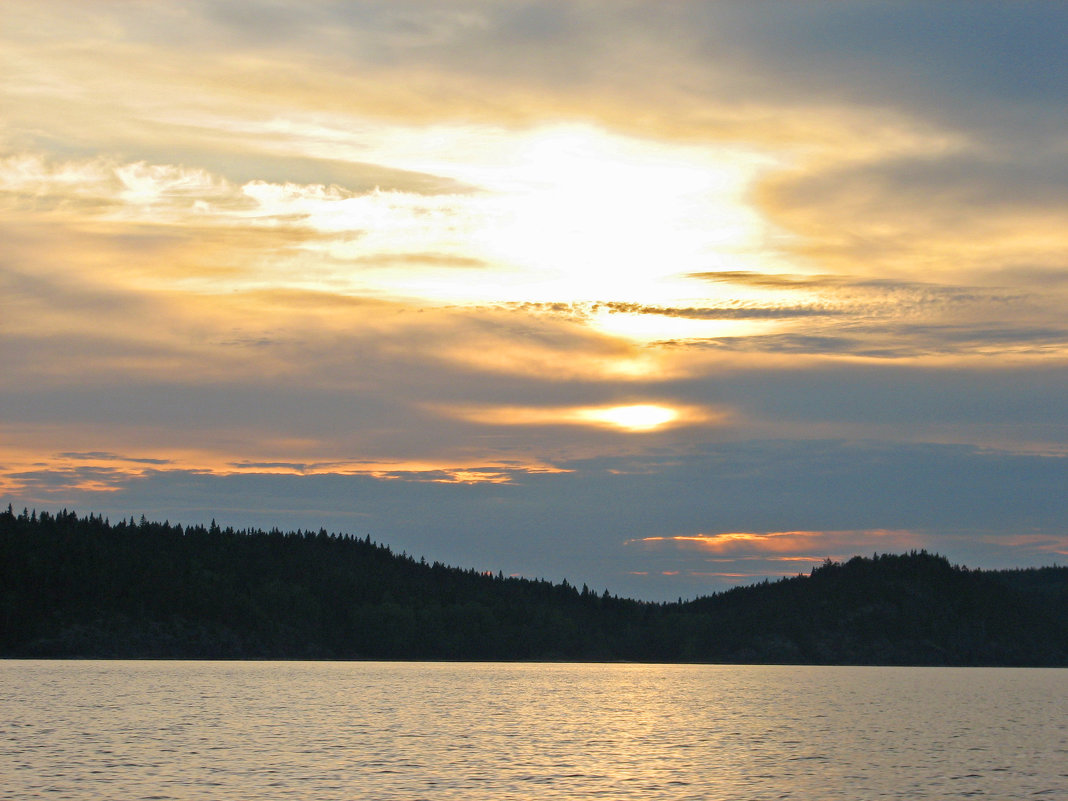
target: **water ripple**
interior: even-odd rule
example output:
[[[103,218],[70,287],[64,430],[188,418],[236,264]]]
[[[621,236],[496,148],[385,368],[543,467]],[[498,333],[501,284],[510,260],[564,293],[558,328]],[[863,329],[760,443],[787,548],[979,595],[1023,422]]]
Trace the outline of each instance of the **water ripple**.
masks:
[[[376,801],[554,799],[790,801],[985,798],[1068,798],[1064,756],[1068,749],[1068,671],[898,668],[824,668],[707,666],[318,663],[48,662],[0,662],[0,766],[5,767],[0,799],[112,799],[242,801],[246,799],[372,799]]]

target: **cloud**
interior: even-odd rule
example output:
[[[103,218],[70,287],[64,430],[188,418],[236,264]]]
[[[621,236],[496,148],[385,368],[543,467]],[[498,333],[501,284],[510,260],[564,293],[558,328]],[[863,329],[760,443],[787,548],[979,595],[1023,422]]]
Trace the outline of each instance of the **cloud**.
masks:
[[[772,14],[745,9],[742,4],[675,3],[652,10],[645,4],[592,2],[561,4],[437,3],[323,4],[301,9],[278,3],[196,4],[95,4],[91,15],[75,3],[52,2],[45,6],[8,3],[12,46],[19,45],[10,75],[23,86],[45,85],[65,102],[69,120],[115,110],[126,126],[111,126],[112,134],[143,143],[163,113],[150,91],[152,85],[170,87],[170,108],[243,110],[250,117],[274,117],[280,105],[306,113],[344,112],[420,122],[432,119],[515,125],[548,118],[596,121],[620,130],[787,141],[820,136],[842,142],[843,117],[876,119],[883,134],[895,103],[910,101],[910,83],[888,86],[882,108],[853,115],[849,107],[865,103],[878,72],[857,64],[857,55],[820,43],[821,59],[804,50],[806,37],[850,18],[853,35],[885,31],[883,13],[864,3],[844,12],[817,4],[800,11],[783,8]],[[920,39],[939,58],[938,24],[923,7],[910,7],[903,16],[928,35]],[[39,52],[56,39],[68,42],[61,55],[43,64]],[[119,99],[105,91],[119,79],[127,90]],[[798,98],[816,100],[820,113],[812,114]],[[121,75],[127,62],[140,63],[139,73]],[[74,128],[69,141],[82,142],[88,133]],[[871,130],[845,137],[859,145]],[[929,113],[942,107],[932,103],[919,107]],[[937,80],[944,72],[934,68],[927,77]],[[1043,21],[1031,5],[1025,15]]]
[[[746,271],[718,271],[690,275],[693,279],[761,292],[741,314],[784,321],[777,330],[748,332],[745,336],[704,337],[689,344],[714,349],[910,360],[953,357],[989,357],[993,355],[1044,358],[1064,354],[1068,331],[1057,309],[1060,304],[1059,282],[1038,270],[1038,281],[1005,281],[1001,275],[991,281],[974,275],[972,285],[836,274],[758,273]],[[687,343],[677,339],[670,344],[683,347]],[[795,325],[788,324],[791,317],[799,318]]]
[[[943,275],[975,278],[1010,264],[1063,267],[1065,236],[1057,221],[1068,211],[1068,198],[1060,156],[1010,153],[886,159],[850,164],[828,164],[766,177],[758,192],[759,203],[772,219],[798,236],[789,248],[827,269],[848,262],[872,275],[920,276],[935,271]]]
[[[14,211],[39,213],[50,206],[61,220],[74,218],[76,212],[104,222],[181,226],[210,235],[214,229],[233,230],[241,227],[258,236],[262,229],[291,228],[301,232],[291,244],[306,246],[307,234],[348,235],[343,244],[352,245],[354,235],[365,239],[358,247],[374,252],[375,246],[365,242],[385,229],[393,236],[402,228],[408,233],[408,250],[399,254],[390,251],[397,246],[391,240],[386,243],[387,260],[412,254],[412,246],[419,247],[418,234],[426,232],[434,216],[444,217],[444,225],[456,225],[464,203],[458,197],[378,190],[355,193],[336,185],[281,183],[253,180],[237,186],[203,169],[170,164],[112,163],[101,160],[55,163],[39,155],[23,154],[0,160],[0,195]],[[430,254],[441,262],[470,259],[464,254]],[[69,205],[71,198],[79,204],[75,209]]]
[[[953,124],[1004,130],[1006,119],[983,113],[994,103],[1019,115],[1013,122],[1021,128],[1024,114],[1058,112],[1049,106],[1063,93],[1064,75],[1057,57],[1058,43],[1068,28],[1068,17],[1062,7],[1047,4],[975,3],[965,6],[922,3],[853,3],[817,2],[779,10],[773,15],[741,4],[728,4],[722,14],[734,23],[714,40],[718,46],[734,44],[734,55],[755,71],[752,82],[764,89],[814,100],[859,102],[874,105],[894,105]],[[779,80],[775,85],[761,80],[772,76]],[[721,11],[714,7],[709,14],[713,20]]]
[[[976,323],[971,325],[914,325],[852,326],[841,334],[828,327],[826,333],[758,335],[712,338],[689,344],[733,350],[816,355],[845,355],[878,359],[913,359],[932,356],[981,355],[992,351],[1019,356],[1033,355],[1040,357],[1064,353],[1068,344],[1068,330],[1061,328],[1019,328],[998,326],[992,329]]]
[[[485,2],[434,4],[408,2],[348,7],[332,3],[297,12],[286,5],[236,4],[223,9],[207,3],[183,25],[147,25],[141,30],[156,38],[213,35],[219,44],[236,42],[278,55],[316,47],[329,59],[377,70],[430,64],[455,76],[506,76],[510,82],[560,89],[570,84],[585,92],[612,87],[614,78],[638,96],[651,75],[657,84],[702,75],[699,89],[704,95],[736,102],[744,97],[785,101],[801,97],[821,103],[905,104],[915,111],[971,120],[975,109],[994,100],[1032,107],[1057,99],[1064,85],[1057,68],[1059,47],[1068,19],[1060,8],[1046,4],[973,3],[966,7],[932,6],[928,3],[816,3],[778,8],[772,13],[737,3],[678,2],[652,11],[644,4],[605,2],[500,4]],[[629,62],[612,55],[631,52]],[[644,69],[647,81],[636,80]]]
[[[46,503],[55,496],[64,497],[73,492],[106,493],[118,492],[127,484],[131,477],[131,473],[111,468],[92,466],[72,467],[68,468],[52,465],[46,470],[13,472],[4,476],[0,485],[10,492],[34,495]]]
[[[62,452],[56,454],[57,458],[88,461],[97,461],[101,460],[112,461],[128,462],[136,464],[159,465],[165,465],[170,463],[170,460],[123,456],[118,454],[98,451],[93,451],[89,452]]]
[[[648,548],[672,547],[731,557],[735,559],[767,559],[773,561],[811,561],[820,559],[804,554],[840,552],[855,553],[859,549],[871,547],[886,552],[894,552],[915,548],[921,539],[916,532],[903,531],[868,530],[864,531],[793,531],[771,532],[725,532],[721,533],[646,537],[628,541],[624,544]]]
[[[843,310],[817,307],[751,306],[710,307],[706,308],[650,306],[635,303],[613,302],[600,303],[611,313],[628,314],[643,314],[702,320],[743,319],[772,319],[810,317],[830,317],[844,314]]]
[[[851,274],[774,273],[733,270],[722,270],[689,274],[689,278],[744,287],[751,287],[780,291],[787,290],[800,293],[825,294],[836,296],[876,295],[882,297],[893,295],[895,301],[902,301],[912,297],[922,300],[943,302],[958,300],[996,299],[1004,295],[1004,289],[999,293],[996,288],[969,287],[899,278],[882,278]]]

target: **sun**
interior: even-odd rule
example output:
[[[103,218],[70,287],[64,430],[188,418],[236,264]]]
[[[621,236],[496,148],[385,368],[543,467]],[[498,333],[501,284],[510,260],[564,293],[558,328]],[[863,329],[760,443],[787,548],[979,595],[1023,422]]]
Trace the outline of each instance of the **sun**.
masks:
[[[590,422],[603,424],[633,432],[650,431],[663,427],[679,418],[679,412],[671,408],[653,404],[638,404],[596,409],[586,409],[579,412],[580,418]]]
[[[437,127],[422,134],[397,131],[367,156],[397,169],[437,176],[463,188],[437,194],[393,190],[353,195],[335,187],[250,186],[243,189],[257,204],[258,220],[299,220],[318,231],[295,256],[301,269],[286,269],[286,280],[355,292],[368,292],[431,304],[458,305],[563,303],[595,309],[586,321],[590,328],[608,336],[644,342],[677,338],[707,338],[751,333],[752,322],[684,318],[658,313],[665,309],[689,309],[736,300],[737,289],[693,278],[695,274],[721,271],[768,271],[770,224],[753,201],[752,188],[772,165],[767,154],[737,145],[703,146],[623,135],[588,124],[557,124],[517,130]],[[635,304],[635,311],[596,312],[607,303]]]
[[[438,414],[465,420],[482,425],[499,426],[584,426],[613,429],[627,433],[643,433],[670,427],[701,425],[721,425],[729,418],[729,410],[696,405],[669,405],[661,403],[634,403],[625,405],[576,407],[498,406],[465,405],[455,406],[430,404],[427,408]]]
[[[510,266],[523,276],[513,287],[523,292],[525,300],[582,301],[624,300],[651,303],[675,301],[681,292],[693,291],[681,277],[688,273],[720,268],[747,269],[746,259],[756,252],[766,224],[744,197],[761,165],[751,154],[722,152],[621,137],[587,126],[570,125],[539,129],[516,143],[513,159],[489,178],[493,209],[491,223],[474,237],[487,262]]]

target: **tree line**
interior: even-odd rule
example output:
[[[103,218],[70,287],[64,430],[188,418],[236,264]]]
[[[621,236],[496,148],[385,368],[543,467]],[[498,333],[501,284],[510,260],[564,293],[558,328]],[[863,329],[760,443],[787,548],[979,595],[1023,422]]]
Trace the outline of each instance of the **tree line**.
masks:
[[[849,664],[1003,665],[1068,666],[1068,567],[995,571],[967,570],[926,551],[856,557],[844,563],[827,561],[809,574],[735,589],[685,602],[651,603],[543,580],[492,575],[397,554],[370,539],[320,531],[242,529],[124,520],[114,524],[100,516],[11,510],[0,512],[0,657],[289,659],[528,660]]]

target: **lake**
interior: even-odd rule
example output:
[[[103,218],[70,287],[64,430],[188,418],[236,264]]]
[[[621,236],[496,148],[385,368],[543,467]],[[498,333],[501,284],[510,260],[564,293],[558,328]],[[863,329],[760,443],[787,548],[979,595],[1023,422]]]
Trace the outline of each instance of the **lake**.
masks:
[[[695,799],[720,801],[774,799],[1068,799],[1068,670],[588,664],[98,661],[0,661],[0,799],[33,799],[241,799],[464,799]]]

